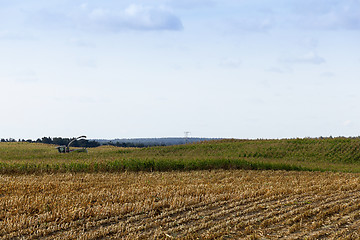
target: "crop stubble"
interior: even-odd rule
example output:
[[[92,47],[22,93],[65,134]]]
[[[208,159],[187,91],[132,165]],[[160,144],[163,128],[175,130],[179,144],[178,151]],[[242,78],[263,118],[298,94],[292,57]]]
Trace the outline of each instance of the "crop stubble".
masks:
[[[0,175],[0,239],[35,239],[40,238],[63,239],[99,239],[103,238],[144,239],[164,238],[209,239],[224,237],[228,239],[247,238],[277,239],[283,237],[291,239],[344,238],[359,238],[360,216],[359,174],[306,172],[223,170],[214,171],[168,172],[139,172],[75,174],[69,173],[31,175]]]

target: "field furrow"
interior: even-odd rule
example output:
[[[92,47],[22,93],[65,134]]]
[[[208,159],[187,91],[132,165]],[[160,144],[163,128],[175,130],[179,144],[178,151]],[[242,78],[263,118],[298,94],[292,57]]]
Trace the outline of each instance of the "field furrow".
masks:
[[[132,221],[133,222],[126,221],[125,224],[132,224],[132,227],[125,233],[136,232],[141,232],[143,237],[148,237],[154,234],[155,230],[160,226],[162,231],[168,234],[179,236],[180,235],[177,230],[179,228],[192,229],[192,226],[197,226],[206,221],[210,226],[212,221],[226,220],[232,212],[242,212],[245,214],[252,211],[260,204],[272,205],[274,201],[277,202],[284,198],[289,199],[284,196],[272,196],[267,198],[259,197],[236,201],[233,200],[229,201],[222,201],[204,204],[197,206],[192,206],[180,211],[166,211],[156,216],[152,217],[152,221],[147,223],[147,219],[136,222]],[[115,227],[110,225],[108,234],[115,231],[109,230]],[[149,212],[149,219],[151,215]],[[118,224],[122,226],[122,223]]]
[[[291,215],[285,214],[283,220],[278,222],[275,226],[268,226],[266,230],[263,231],[266,236],[278,237],[283,236],[287,236],[287,237],[303,239],[309,236],[308,232],[320,231],[322,227],[329,230],[337,228],[338,222],[340,223],[342,221],[339,219],[337,220],[339,213],[344,212],[348,212],[348,209],[352,209],[354,203],[348,203],[355,197],[359,197],[359,194],[356,194],[349,197],[345,197],[340,199],[333,199],[329,201],[325,202],[319,202],[318,206],[314,206],[310,208],[304,209],[299,209]],[[357,200],[356,207],[360,201]],[[355,210],[358,211],[358,208]]]

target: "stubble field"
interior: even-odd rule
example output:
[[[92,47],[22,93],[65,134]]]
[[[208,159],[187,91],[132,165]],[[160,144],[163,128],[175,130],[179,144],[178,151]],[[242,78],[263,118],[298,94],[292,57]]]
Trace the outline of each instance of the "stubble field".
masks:
[[[280,238],[291,239],[358,239],[360,223],[360,196],[359,175],[355,173],[305,172],[281,171],[222,170],[205,171],[171,172],[68,173],[9,175],[0,175],[0,239],[7,239],[146,239],[276,239]]]

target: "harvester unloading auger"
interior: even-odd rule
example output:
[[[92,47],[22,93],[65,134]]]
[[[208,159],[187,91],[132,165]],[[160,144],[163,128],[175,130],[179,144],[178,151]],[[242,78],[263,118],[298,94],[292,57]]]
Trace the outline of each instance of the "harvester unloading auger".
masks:
[[[87,149],[86,148],[76,149],[71,149],[70,151],[70,146],[73,142],[81,139],[86,138],[86,136],[81,136],[76,138],[75,138],[68,143],[68,145],[66,145],[58,146],[57,148],[60,154],[61,153],[78,152],[87,152]]]

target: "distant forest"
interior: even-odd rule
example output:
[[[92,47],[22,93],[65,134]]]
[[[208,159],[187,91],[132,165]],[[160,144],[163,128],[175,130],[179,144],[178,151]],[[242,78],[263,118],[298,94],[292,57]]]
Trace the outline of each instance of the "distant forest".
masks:
[[[20,142],[39,143],[49,144],[60,145],[66,145],[75,138],[69,138],[53,137],[55,138],[47,137],[42,137],[44,138],[39,138],[36,140],[26,139],[28,140],[22,139],[20,139],[16,140],[12,138],[6,139],[2,138],[0,141],[3,142]],[[101,144],[97,142],[92,140],[91,140],[82,139],[74,141],[71,145],[73,147],[97,147]]]
[[[82,139],[74,141],[71,145],[73,147],[88,147],[86,148],[97,147],[103,145],[108,145],[120,147],[134,147],[139,148],[155,146],[161,146],[178,145],[203,141],[213,140],[209,138],[139,138],[137,139],[116,139],[112,140],[100,139],[96,139],[90,140]],[[55,138],[47,137],[43,137],[36,140],[26,139],[28,140],[22,139],[17,140],[12,138],[6,139],[2,138],[0,141],[3,142],[20,142],[39,143],[59,145],[66,145],[75,138],[69,138],[53,137]]]
[[[203,138],[191,137],[187,138],[181,137],[168,137],[166,138],[144,138],[122,139],[115,139],[111,140],[101,139],[94,139],[102,145],[110,145],[122,147],[141,147],[162,146],[179,145],[183,144],[199,142],[204,141],[213,140],[215,139],[207,138]]]

